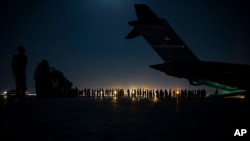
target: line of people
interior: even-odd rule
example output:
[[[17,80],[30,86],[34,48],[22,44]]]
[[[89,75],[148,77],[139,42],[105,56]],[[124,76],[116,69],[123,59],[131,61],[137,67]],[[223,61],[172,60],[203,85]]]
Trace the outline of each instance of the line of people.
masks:
[[[118,96],[123,96],[124,94],[124,89],[117,88],[105,89],[101,88],[97,89],[84,88],[84,89],[79,91],[79,96],[115,96],[113,95]]]
[[[174,90],[168,89],[170,90],[164,89],[127,89],[127,93],[124,92],[124,89],[120,88],[103,89],[103,88],[96,89],[84,88],[84,89],[79,91],[79,96],[119,96],[123,96],[125,95],[133,97],[134,96],[138,96],[157,97],[170,97],[189,98],[202,98],[206,97],[206,90],[204,89],[191,90],[183,89],[172,89]]]
[[[72,82],[71,82],[66,78],[62,72],[52,67],[51,69],[47,60],[44,60],[39,63],[38,64],[35,70],[34,75],[35,84],[37,97],[55,97],[72,96],[76,96],[78,95],[78,91],[77,87],[73,88],[72,87]]]
[[[81,95],[86,96],[111,96],[115,95],[118,96],[122,96],[125,94],[124,89],[117,88],[107,89],[100,88],[98,89],[84,89],[79,92],[78,87],[72,88],[72,83],[64,76],[62,72],[54,68],[49,66],[48,60],[43,60],[38,63],[37,67],[35,68],[34,77],[37,97],[52,97],[73,96],[77,96]],[[158,97],[175,97],[192,98],[196,97],[202,98],[206,96],[206,90],[178,90],[174,89],[174,90],[168,89],[170,90],[164,89],[127,89],[127,96],[148,96],[153,97],[157,96]],[[12,68],[14,77],[15,77],[17,98],[25,98],[25,93],[27,89],[26,82],[26,68],[28,59],[25,53],[25,48],[22,46],[18,46],[18,53],[13,56],[12,61]]]
[[[76,86],[76,88],[72,88],[72,82],[71,82],[65,77],[61,71],[57,70],[54,68],[50,68],[49,64],[47,60],[42,60],[42,61],[38,63],[37,67],[35,68],[34,77],[35,83],[36,93],[38,97],[51,97],[72,96],[77,96],[78,94],[78,90]],[[12,72],[15,80],[16,88],[16,97],[21,99],[25,98],[26,93],[27,89],[26,78],[26,70],[28,59],[28,58],[25,53],[25,49],[24,46],[18,46],[17,49],[17,53],[13,55],[11,64],[12,66]]]

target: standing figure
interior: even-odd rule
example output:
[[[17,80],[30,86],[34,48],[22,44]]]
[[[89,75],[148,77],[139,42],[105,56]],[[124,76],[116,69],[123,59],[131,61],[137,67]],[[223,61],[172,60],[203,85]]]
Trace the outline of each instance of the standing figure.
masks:
[[[16,86],[16,97],[19,98],[23,98],[25,97],[25,93],[27,89],[26,82],[26,72],[27,60],[27,56],[25,54],[25,48],[22,46],[18,46],[17,51],[18,49],[18,53],[13,56],[12,61],[12,69],[15,80]]]
[[[46,97],[50,96],[51,90],[50,72],[50,69],[49,64],[47,60],[44,60],[39,63],[38,64],[35,70],[34,76],[36,91],[37,96],[40,97]]]

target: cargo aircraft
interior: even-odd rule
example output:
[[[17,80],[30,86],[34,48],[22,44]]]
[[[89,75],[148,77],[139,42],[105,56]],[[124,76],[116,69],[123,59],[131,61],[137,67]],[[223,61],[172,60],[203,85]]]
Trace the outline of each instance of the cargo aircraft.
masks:
[[[183,78],[187,79],[191,85],[206,85],[217,89],[223,90],[222,93],[216,93],[212,96],[222,96],[237,95],[242,94],[247,95],[250,89],[250,65],[215,62],[201,61],[189,48],[177,34],[169,24],[166,20],[159,17],[146,5],[142,4],[134,4],[137,17],[137,20],[128,22],[129,25],[133,27],[132,31],[124,38],[128,39],[132,39],[141,35],[152,47],[161,58],[164,62],[160,64],[151,65],[150,67],[165,73],[166,74],[174,77]]]

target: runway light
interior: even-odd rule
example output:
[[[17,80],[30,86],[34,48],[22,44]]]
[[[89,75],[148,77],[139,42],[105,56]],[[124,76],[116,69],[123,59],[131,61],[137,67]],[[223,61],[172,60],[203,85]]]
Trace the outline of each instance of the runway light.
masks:
[[[153,97],[155,98],[152,98],[152,102],[154,103],[158,102],[159,99],[157,97]]]
[[[132,97],[132,101],[136,101],[136,98],[134,97]]]
[[[177,89],[176,94],[179,95],[180,93],[179,89],[178,91]]]
[[[7,91],[4,91],[4,92],[0,94],[0,95],[5,96],[7,96]]]
[[[25,95],[30,96],[36,96],[38,94],[32,93],[28,93]]]

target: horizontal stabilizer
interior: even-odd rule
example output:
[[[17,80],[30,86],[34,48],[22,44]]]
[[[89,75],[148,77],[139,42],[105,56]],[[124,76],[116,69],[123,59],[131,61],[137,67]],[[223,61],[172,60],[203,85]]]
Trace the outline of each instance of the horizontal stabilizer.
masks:
[[[141,35],[134,27],[133,30],[124,38],[127,39],[132,39],[136,37]]]

